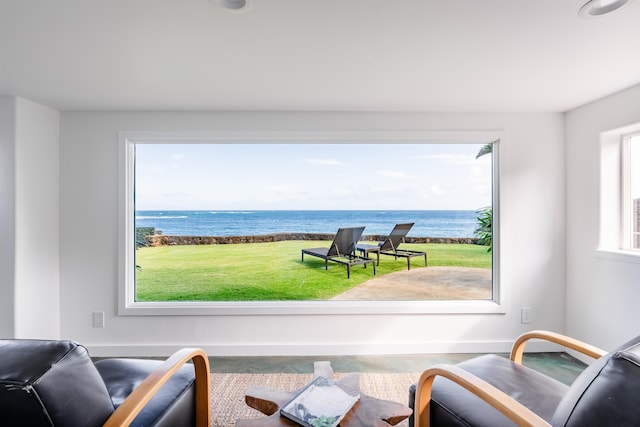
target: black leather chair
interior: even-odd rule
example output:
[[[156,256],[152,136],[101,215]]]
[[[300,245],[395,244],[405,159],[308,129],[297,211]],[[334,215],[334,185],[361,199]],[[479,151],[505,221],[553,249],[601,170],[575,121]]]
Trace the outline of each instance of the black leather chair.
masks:
[[[607,353],[597,348],[565,336],[545,331],[533,331],[518,338],[514,344],[509,359],[494,355],[481,356],[455,365],[442,365],[426,370],[422,375],[417,385],[412,386],[409,393],[409,404],[414,410],[415,421],[409,421],[414,427],[439,426],[480,426],[495,427],[519,425],[524,426],[573,426],[577,427],[640,426],[640,336]],[[522,356],[526,342],[533,338],[545,339],[583,353],[596,359],[576,379],[571,386],[567,386],[543,374],[522,365]]]
[[[121,426],[208,426],[210,417],[209,363],[206,353],[199,349],[182,349],[165,361],[134,359],[105,359],[94,363],[84,347],[72,341],[28,340],[0,340],[0,426],[27,426],[32,427],[49,426],[64,427]]]

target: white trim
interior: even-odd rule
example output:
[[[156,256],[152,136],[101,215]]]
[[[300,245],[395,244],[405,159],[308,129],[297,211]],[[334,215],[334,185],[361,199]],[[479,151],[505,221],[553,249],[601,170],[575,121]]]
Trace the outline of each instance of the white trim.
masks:
[[[298,344],[294,345],[284,344],[271,344],[267,345],[253,344],[190,344],[187,346],[202,348],[210,357],[235,356],[319,356],[342,355],[410,355],[448,353],[509,353],[513,344],[513,340],[492,340],[490,341],[455,341],[391,343],[375,343],[329,344]],[[178,343],[173,345],[98,345],[84,344],[88,349],[92,357],[166,357],[187,345]],[[566,351],[566,349],[546,341],[533,340],[526,344],[526,352],[551,352]]]
[[[624,250],[618,250],[598,249],[595,253],[596,258],[620,262],[640,264],[640,252]]]
[[[402,143],[407,144],[414,143],[418,144],[427,143],[491,143],[504,138],[504,132],[497,130],[487,131],[386,131],[374,132],[370,131],[320,132],[287,131],[243,132],[147,132],[125,131],[119,133],[120,141],[126,141],[138,143],[172,143],[185,142],[193,144],[202,143],[250,143],[263,144],[278,143],[289,144],[314,143],[359,144],[382,143]]]
[[[500,275],[501,267],[500,260],[501,234],[499,225],[501,212],[500,203],[500,146],[502,138],[496,138],[493,142],[492,157],[492,214],[492,291],[493,301],[499,304],[505,301],[505,291],[500,284]]]
[[[621,140],[621,210],[621,222],[622,226],[621,233],[621,248],[624,250],[634,251],[634,233],[633,233],[635,218],[633,217],[634,207],[632,196],[632,171],[640,166],[632,161],[631,149],[631,144],[637,147],[640,143],[640,131],[628,134],[622,135]],[[636,175],[640,171],[635,171]]]
[[[630,151],[630,137],[626,135],[621,137],[620,148],[621,155],[620,162],[621,162],[620,169],[620,200],[621,214],[620,247],[625,250],[632,248],[632,237],[630,231],[632,228],[632,215],[629,214],[629,210],[632,210],[630,177],[629,174],[631,170]]]
[[[495,225],[492,267],[494,300],[490,301],[312,301],[234,302],[165,302],[143,303],[135,301],[134,287],[127,285],[135,282],[134,247],[135,226],[132,213],[134,206],[134,194],[133,189],[135,144],[146,143],[254,143],[347,143],[351,144],[366,143],[493,143],[493,196],[494,224],[498,224],[499,154],[499,142],[505,138],[505,132],[497,131],[419,131],[345,132],[135,132],[119,132],[119,248],[118,258],[119,272],[118,297],[118,315],[276,315],[359,314],[502,314],[506,312],[504,294],[499,287],[499,234]]]
[[[127,307],[135,300],[134,287],[127,284],[135,283],[135,238],[135,225],[133,216],[128,214],[134,210],[134,195],[132,183],[134,178],[134,165],[132,161],[134,154],[134,144],[128,138],[121,135],[119,147],[119,186],[118,239],[119,244],[118,257],[118,315],[127,315]]]
[[[640,133],[640,123],[631,125],[603,132],[599,135],[600,143],[600,178],[599,207],[600,211],[598,251],[604,253],[628,254],[630,251],[623,250],[630,242],[626,234],[630,225],[626,219],[625,211],[628,207],[626,203],[625,164],[625,138]]]
[[[211,302],[131,302],[118,313],[122,315],[175,315],[179,316],[190,315],[198,316],[205,315],[322,315],[353,314],[420,314],[424,313],[437,314],[505,314],[507,310],[503,306],[493,301],[477,301],[469,300],[467,301],[299,301],[291,302],[287,301]]]

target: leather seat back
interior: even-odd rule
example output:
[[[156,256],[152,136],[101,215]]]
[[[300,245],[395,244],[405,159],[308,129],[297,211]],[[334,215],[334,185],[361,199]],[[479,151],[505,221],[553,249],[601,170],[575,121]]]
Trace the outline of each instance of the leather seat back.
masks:
[[[0,425],[37,427],[44,426],[68,427],[75,426],[101,426],[115,409],[106,387],[85,348],[71,341],[17,340],[0,340]]]
[[[586,368],[574,382],[567,393],[563,398],[557,408],[551,422],[552,426],[596,426],[600,427],[613,426],[633,426],[640,425],[640,335],[617,349],[600,358]]]

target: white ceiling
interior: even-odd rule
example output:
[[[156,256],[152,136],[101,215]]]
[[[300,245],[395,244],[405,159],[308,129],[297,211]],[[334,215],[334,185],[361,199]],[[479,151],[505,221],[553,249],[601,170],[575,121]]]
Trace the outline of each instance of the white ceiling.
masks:
[[[640,82],[640,0],[606,17],[583,19],[576,13],[585,0],[251,0],[248,9],[238,12],[222,8],[217,0],[0,0],[0,94],[21,96],[61,110],[176,110],[437,111],[562,112]]]

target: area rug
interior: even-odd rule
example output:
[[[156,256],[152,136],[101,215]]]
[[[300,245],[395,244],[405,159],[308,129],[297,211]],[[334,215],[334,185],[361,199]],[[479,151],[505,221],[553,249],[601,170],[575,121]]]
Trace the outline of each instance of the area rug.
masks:
[[[245,393],[253,386],[264,386],[279,390],[290,391],[300,389],[312,379],[312,374],[253,374],[211,373],[212,427],[234,427],[237,419],[254,419],[264,417],[261,413],[247,406],[244,400]],[[409,386],[419,379],[420,373],[360,373],[360,387],[363,394],[386,400],[407,404]],[[407,427],[409,423],[405,420],[397,426]],[[340,378],[346,374],[334,374],[334,379]]]

